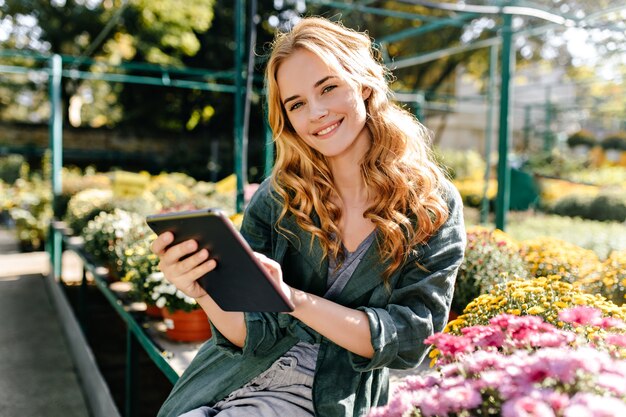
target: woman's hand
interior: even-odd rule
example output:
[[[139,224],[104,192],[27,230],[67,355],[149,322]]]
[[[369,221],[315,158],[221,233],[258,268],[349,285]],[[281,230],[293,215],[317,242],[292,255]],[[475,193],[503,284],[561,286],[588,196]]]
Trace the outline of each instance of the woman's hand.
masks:
[[[198,251],[198,243],[192,239],[173,246],[167,247],[174,241],[174,235],[170,232],[165,232],[157,237],[151,246],[152,251],[160,258],[159,267],[167,280],[188,296],[197,299],[206,295],[206,291],[201,287],[197,281],[200,277],[213,270],[216,266],[216,260],[209,259],[209,252],[205,249]],[[180,258],[190,254],[192,255],[183,260]]]
[[[274,281],[286,297],[293,302],[294,300],[294,292],[292,288],[283,281],[282,270],[280,264],[277,262],[260,253],[254,252],[255,257],[259,260]]]

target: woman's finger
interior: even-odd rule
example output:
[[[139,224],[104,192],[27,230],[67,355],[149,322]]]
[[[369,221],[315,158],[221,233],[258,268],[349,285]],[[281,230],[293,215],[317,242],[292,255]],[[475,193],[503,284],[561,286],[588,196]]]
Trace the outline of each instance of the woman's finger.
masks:
[[[215,260],[209,260],[188,271],[184,274],[177,277],[173,280],[174,285],[186,294],[194,298],[198,298],[207,292],[198,284],[197,280],[201,277],[212,271],[216,266]]]
[[[166,247],[172,243],[174,239],[174,235],[170,232],[165,232],[161,234],[152,242],[151,247],[152,252],[159,256],[166,252],[165,251]]]
[[[177,269],[182,273],[191,270],[207,260],[209,257],[209,252],[205,249],[203,249],[183,260],[178,262],[176,265]]]
[[[192,240],[188,240],[171,247],[161,255],[161,261],[167,264],[174,264],[178,262],[181,258],[196,251],[198,247],[197,241]]]

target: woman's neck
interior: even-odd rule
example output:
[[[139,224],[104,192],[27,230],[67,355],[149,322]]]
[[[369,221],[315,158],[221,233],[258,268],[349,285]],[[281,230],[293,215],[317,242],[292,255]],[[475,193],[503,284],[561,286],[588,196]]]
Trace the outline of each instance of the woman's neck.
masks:
[[[349,152],[329,158],[329,166],[333,175],[333,179],[338,193],[344,203],[350,204],[367,202],[370,197],[361,172],[361,163],[367,151],[371,145],[370,137],[367,131],[363,131],[354,142]]]

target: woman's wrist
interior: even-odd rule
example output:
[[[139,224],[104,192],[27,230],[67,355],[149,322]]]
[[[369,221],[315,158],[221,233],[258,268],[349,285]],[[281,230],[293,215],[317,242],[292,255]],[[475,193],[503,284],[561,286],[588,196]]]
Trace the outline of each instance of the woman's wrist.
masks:
[[[302,313],[311,303],[313,301],[310,295],[304,291],[295,288],[291,288],[291,296],[290,298],[294,306],[294,310],[290,314],[295,317],[298,318],[299,313]]]

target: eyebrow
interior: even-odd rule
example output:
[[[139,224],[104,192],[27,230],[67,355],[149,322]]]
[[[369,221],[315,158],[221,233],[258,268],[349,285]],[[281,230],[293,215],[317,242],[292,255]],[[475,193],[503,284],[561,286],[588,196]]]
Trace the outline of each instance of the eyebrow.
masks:
[[[314,84],[314,88],[316,88],[330,79],[338,77],[331,75],[323,78],[318,81]],[[298,98],[299,98],[299,95],[296,95],[289,97],[282,102],[284,106],[289,102]]]

